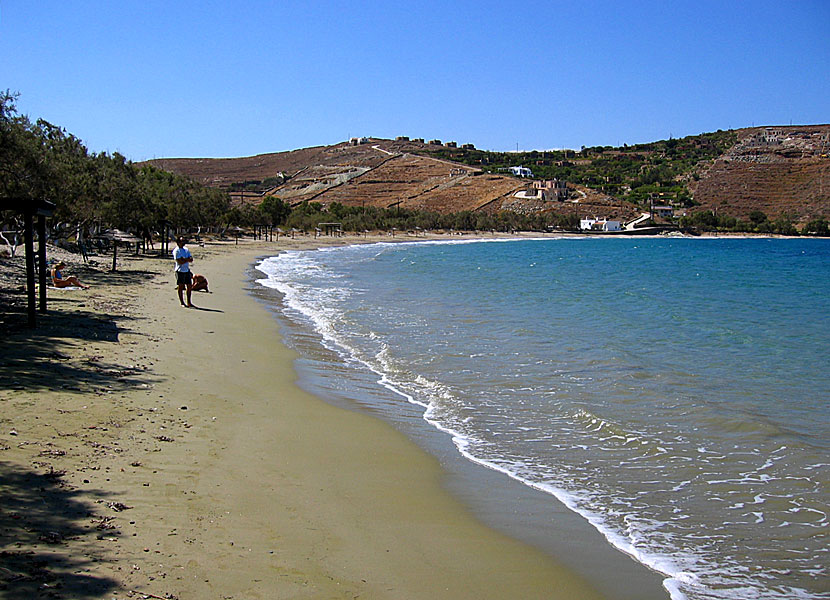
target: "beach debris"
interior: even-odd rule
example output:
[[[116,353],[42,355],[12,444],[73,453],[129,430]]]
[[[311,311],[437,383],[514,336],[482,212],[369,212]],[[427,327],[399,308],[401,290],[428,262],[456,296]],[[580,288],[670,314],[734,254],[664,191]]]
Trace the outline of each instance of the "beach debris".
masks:
[[[127,594],[131,597],[136,596],[144,599],[169,600],[178,600],[178,596],[168,593],[163,596],[156,595],[148,592],[142,592],[134,590],[129,590],[131,591]]]
[[[55,470],[51,465],[48,473],[44,473],[44,477],[49,478],[47,479],[57,480],[61,478],[66,475],[66,470]]]
[[[58,449],[48,449],[40,451],[39,456],[66,456],[66,451]]]
[[[138,467],[142,466],[142,462],[137,460],[130,463],[130,466],[134,467]]]
[[[117,512],[121,512],[121,511],[133,508],[121,502],[110,502],[106,504],[109,508]]]
[[[9,431],[9,435],[13,436],[17,436],[18,434],[18,432],[14,429],[12,429]]]
[[[41,541],[51,544],[55,544],[59,543],[63,541],[63,536],[60,532],[50,531],[41,534],[38,538]]]
[[[96,524],[96,529],[101,530],[109,530],[116,529],[116,526],[113,522],[116,517],[108,516],[102,516],[91,520],[92,523]]]
[[[174,439],[170,437],[162,435],[158,436],[155,436],[155,440],[156,439],[163,442],[174,442]]]

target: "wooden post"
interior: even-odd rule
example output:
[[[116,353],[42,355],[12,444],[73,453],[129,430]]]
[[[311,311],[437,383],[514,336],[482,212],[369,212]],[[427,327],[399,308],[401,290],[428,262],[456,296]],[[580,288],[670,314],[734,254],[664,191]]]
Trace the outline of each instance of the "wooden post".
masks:
[[[117,242],[113,238],[112,243],[113,241],[113,254],[112,271],[115,272],[116,270],[117,247]]]
[[[40,286],[39,293],[39,311],[45,313],[47,310],[47,276],[46,271],[47,267],[46,260],[46,235],[45,216],[38,214],[38,222],[37,226],[39,242],[38,262],[39,266],[39,282]]]
[[[34,265],[33,220],[33,216],[32,211],[27,209],[24,216],[25,220],[24,239],[25,237],[25,255],[27,284],[28,306],[28,325],[32,328],[36,327],[36,302]]]

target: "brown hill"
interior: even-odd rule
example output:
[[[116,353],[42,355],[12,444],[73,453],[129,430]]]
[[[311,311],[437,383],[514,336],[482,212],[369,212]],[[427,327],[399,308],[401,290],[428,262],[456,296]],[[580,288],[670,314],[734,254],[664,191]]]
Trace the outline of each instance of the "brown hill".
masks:
[[[218,159],[157,159],[148,162],[166,170],[186,175],[207,185],[234,190],[231,195],[236,202],[257,203],[266,195],[274,195],[293,205],[309,200],[326,205],[336,202],[351,206],[399,207],[443,212],[508,210],[525,214],[544,212],[629,219],[639,214],[638,206],[570,182],[570,202],[545,202],[516,194],[528,188],[529,181],[506,175],[483,172],[480,168],[422,155],[436,146],[408,140],[363,139],[361,144],[348,143],[240,158]],[[783,216],[801,224],[818,217],[830,218],[830,125],[765,127],[737,130],[738,143],[701,170],[701,165],[683,177],[697,205],[692,211],[704,209],[746,220],[752,211],[762,211],[772,220]]]
[[[738,142],[707,169],[698,181],[690,184],[694,199],[702,206],[694,210],[709,209],[720,215],[727,215],[746,220],[752,211],[762,211],[771,219],[787,217],[801,224],[818,217],[830,218],[830,125],[765,127],[738,130]]]
[[[484,174],[478,169],[410,153],[425,145],[416,142],[373,139],[357,146],[347,142],[336,145],[232,159],[159,159],[148,162],[164,169],[188,176],[207,185],[227,188],[232,184],[286,177],[284,182],[275,181],[273,186],[259,193],[233,192],[232,197],[252,202],[261,195],[274,195],[293,205],[305,201],[312,201],[327,205],[335,201],[345,205],[361,205],[387,208],[393,206],[447,212],[478,209],[525,187],[526,183],[512,177]]]
[[[277,176],[281,173],[292,176],[311,166],[339,167],[351,165],[358,167],[372,167],[382,162],[385,156],[367,145],[353,146],[345,143],[337,145],[306,148],[287,152],[273,153],[237,158],[182,158],[154,159],[146,162],[165,170],[184,175],[211,187],[228,188],[233,184],[249,181],[260,181]]]
[[[206,185],[228,189],[234,187],[230,197],[237,202],[257,203],[266,195],[277,196],[293,206],[307,200],[327,205],[336,202],[351,206],[399,207],[445,213],[465,211],[489,211],[509,210],[526,214],[539,212],[574,213],[583,216],[595,214],[626,219],[638,214],[634,206],[581,186],[571,185],[574,202],[552,202],[516,197],[517,192],[527,189],[529,181],[510,176],[488,173],[471,166],[416,154],[429,145],[416,141],[372,139],[357,145],[348,143],[240,158],[218,159],[156,159],[147,162],[160,168],[190,177]],[[239,186],[247,182],[267,182],[257,191],[242,191]]]

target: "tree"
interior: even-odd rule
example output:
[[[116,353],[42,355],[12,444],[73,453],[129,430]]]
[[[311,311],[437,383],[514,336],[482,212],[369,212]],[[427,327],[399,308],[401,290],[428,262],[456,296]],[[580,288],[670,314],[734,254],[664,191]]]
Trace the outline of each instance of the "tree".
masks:
[[[754,210],[748,214],[749,218],[752,223],[756,226],[758,226],[768,220],[767,215],[763,212],[759,210]]]
[[[270,224],[276,226],[284,224],[291,212],[290,206],[277,197],[271,196],[266,196],[259,206],[259,210]]]
[[[0,94],[0,195],[14,197],[43,198],[50,178],[43,141],[27,117],[18,114],[16,106],[18,95],[7,90]]]
[[[804,233],[812,234],[822,236],[830,236],[830,225],[827,220],[823,218],[819,218],[808,222],[803,229]]]

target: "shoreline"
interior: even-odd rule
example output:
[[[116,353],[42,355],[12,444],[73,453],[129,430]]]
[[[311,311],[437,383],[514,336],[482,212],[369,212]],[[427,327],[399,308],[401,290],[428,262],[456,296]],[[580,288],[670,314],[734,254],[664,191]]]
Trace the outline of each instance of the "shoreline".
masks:
[[[10,384],[1,388],[0,467],[3,476],[2,547],[0,594],[15,597],[48,593],[55,597],[225,597],[601,598],[593,585],[540,550],[484,525],[444,487],[441,464],[392,427],[369,416],[333,406],[295,386],[294,354],[281,343],[276,320],[246,289],[246,271],[257,257],[296,245],[308,248],[366,241],[346,238],[192,246],[196,271],[208,274],[213,294],[193,294],[200,311],[179,308],[168,259],[123,257],[120,272],[88,275],[94,289],[74,292],[50,290],[50,310],[34,332],[18,331],[10,335],[0,372]]]
[[[254,264],[249,268],[253,295],[261,300],[278,322],[287,339],[294,337],[292,330],[303,332],[288,345],[304,357],[296,366],[299,387],[335,406],[370,416],[394,427],[423,450],[438,460],[443,471],[442,485],[484,524],[543,551],[557,562],[590,581],[604,598],[617,600],[625,598],[661,599],[670,597],[665,585],[669,576],[651,569],[608,537],[606,532],[593,524],[589,516],[572,507],[554,492],[517,477],[504,469],[468,455],[453,442],[453,435],[425,419],[422,405],[409,402],[407,395],[386,386],[379,387],[378,392],[408,400],[393,410],[366,400],[364,386],[375,386],[377,373],[373,370],[351,374],[337,372],[342,383],[331,389],[318,383],[320,375],[310,363],[316,362],[307,355],[319,353],[317,335],[305,330],[275,307],[280,304],[280,294],[272,288],[254,283],[265,276]],[[544,238],[526,238],[537,241]],[[483,242],[500,240],[477,240]]]

